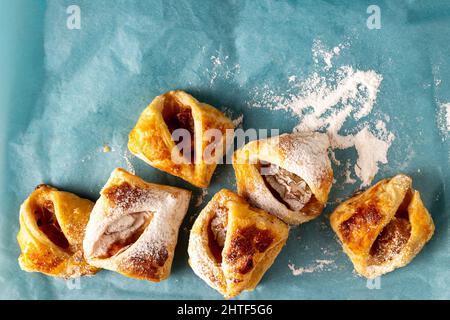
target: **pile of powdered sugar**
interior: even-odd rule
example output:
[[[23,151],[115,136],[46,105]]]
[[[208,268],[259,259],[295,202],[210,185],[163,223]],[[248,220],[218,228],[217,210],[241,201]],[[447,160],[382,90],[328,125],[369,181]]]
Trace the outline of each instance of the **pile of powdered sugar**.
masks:
[[[278,95],[272,90],[266,86],[256,91],[254,100],[250,105],[254,107],[266,107],[276,110],[288,111],[300,120],[294,131],[317,131],[326,132],[329,136],[332,149],[342,149],[355,148],[358,156],[353,168],[355,174],[361,181],[361,186],[368,186],[379,169],[379,165],[387,163],[387,153],[395,136],[386,129],[385,119],[374,119],[377,116],[372,113],[383,77],[379,74],[372,70],[363,71],[357,70],[350,66],[344,66],[333,68],[332,59],[338,56],[343,48],[348,48],[348,44],[337,46],[328,51],[320,41],[315,41],[313,46],[312,53],[316,71],[300,82],[295,74],[288,77],[288,82],[291,87],[290,93],[286,95]],[[350,131],[344,125],[350,121],[357,123]],[[335,163],[340,163],[333,156]],[[370,114],[371,121],[367,120]],[[347,183],[353,179],[347,179]]]

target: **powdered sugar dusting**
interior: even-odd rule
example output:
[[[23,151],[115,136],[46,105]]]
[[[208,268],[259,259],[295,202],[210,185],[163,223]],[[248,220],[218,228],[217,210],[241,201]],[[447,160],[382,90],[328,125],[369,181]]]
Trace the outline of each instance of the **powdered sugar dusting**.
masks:
[[[320,40],[316,39],[313,43],[313,59],[316,64],[320,63],[320,59],[321,60],[325,63],[325,67],[323,67],[327,70],[331,68],[332,66],[332,59],[340,54],[341,50],[342,49],[349,45],[347,44],[340,44],[336,46],[330,50],[327,50],[326,48]]]
[[[93,208],[90,219],[87,225],[85,238],[83,244],[84,251],[91,264],[103,268],[121,271],[117,269],[136,270],[146,264],[155,262],[163,273],[167,264],[171,263],[171,259],[176,242],[179,227],[187,211],[190,195],[189,191],[172,187],[155,185],[141,181],[146,187],[135,186],[129,173],[116,168],[102,191],[102,195]],[[106,252],[110,243],[108,236],[119,230],[130,231],[132,226],[137,228],[146,227],[136,241],[107,259],[98,259],[95,252]],[[120,236],[126,236],[126,233]]]
[[[441,134],[443,140],[446,140],[450,135],[450,102],[448,103],[441,103],[439,106],[437,116],[437,124]]]
[[[331,167],[329,160],[325,155],[329,146],[329,141],[326,135],[319,133],[308,134],[298,133],[296,138],[289,136],[281,136],[279,140],[280,149],[284,150],[286,157],[286,161],[293,172],[300,176],[310,184],[316,186],[320,185],[321,180],[323,176]],[[303,164],[299,168],[299,163]]]
[[[352,173],[350,169],[351,163],[349,160],[346,165],[345,174],[345,183],[352,184],[356,183],[356,180],[351,177],[351,173]]]
[[[315,264],[305,267],[297,267],[293,264],[292,263],[288,264],[288,266],[294,276],[298,276],[303,274],[306,273],[311,273],[331,270],[335,264],[335,260],[317,260],[316,259]]]
[[[132,163],[131,162],[130,157],[131,159],[132,155],[127,149],[123,154],[123,158],[125,161],[127,169],[131,174],[135,174],[135,169]]]
[[[228,55],[223,56],[220,52],[215,52],[217,53],[210,57],[211,64],[211,68],[206,69],[210,79],[210,86],[213,86],[217,79],[225,79],[227,80],[230,79],[240,72],[240,64],[230,64],[229,57]]]
[[[297,81],[295,76],[289,76],[288,83],[293,87],[288,95],[277,95],[269,88],[263,86],[263,92],[257,95],[260,101],[251,105],[257,107],[268,107],[274,110],[283,110],[291,113],[298,118],[299,122],[293,131],[319,131],[328,133],[332,149],[342,149],[355,148],[359,157],[353,167],[355,174],[361,181],[361,186],[368,186],[379,169],[379,164],[388,163],[387,154],[395,136],[385,128],[387,119],[376,119],[373,125],[367,121],[367,116],[376,117],[372,113],[383,76],[372,70],[356,70],[350,66],[343,66],[333,69],[332,59],[340,54],[341,50],[349,45],[339,45],[327,51],[321,42],[315,42],[313,46],[313,59],[317,66],[320,58],[326,63],[324,67],[316,66],[316,71],[302,81]],[[347,122],[356,122],[351,132],[346,127]]]
[[[450,131],[450,103],[449,103],[445,105],[446,113],[446,119],[447,127],[447,131]]]

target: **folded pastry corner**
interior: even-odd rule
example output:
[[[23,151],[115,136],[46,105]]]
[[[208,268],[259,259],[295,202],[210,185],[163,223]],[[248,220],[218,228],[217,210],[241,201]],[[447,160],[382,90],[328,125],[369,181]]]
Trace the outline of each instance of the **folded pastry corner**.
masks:
[[[289,228],[284,222],[260,209],[250,207],[244,199],[229,190],[223,189],[215,195],[205,208],[201,212],[195,222],[191,231],[188,248],[189,262],[194,272],[210,286],[218,291],[227,298],[231,298],[246,290],[254,290],[266,271],[272,264],[286,242]]]
[[[165,279],[169,276],[180,225],[187,211],[191,195],[190,191],[173,187],[148,183],[120,168],[114,170],[106,184],[101,191],[101,195],[94,207],[86,229],[86,234],[83,245],[86,258],[92,265],[117,272],[129,277],[157,282]]]
[[[129,134],[128,148],[135,155],[154,167],[181,178],[198,187],[204,188],[208,186],[213,173],[218,163],[232,142],[227,136],[227,130],[234,128],[233,122],[217,109],[207,104],[198,101],[190,95],[182,91],[170,91],[155,98],[151,103],[142,113],[136,125]]]
[[[21,251],[19,259],[19,264],[22,269],[29,272],[40,272],[52,276],[70,278],[94,274],[99,270],[89,264],[84,260],[82,244],[88,219],[94,204],[90,201],[79,197],[71,193],[58,190],[48,185],[38,185],[20,207],[20,228],[17,238]]]
[[[245,198],[254,206],[261,208],[278,217],[289,224],[296,225],[309,221],[320,215],[327,202],[333,179],[333,173],[328,154],[329,141],[327,135],[322,133],[298,133],[285,134],[267,139],[254,141],[247,144],[242,148],[236,151],[233,156],[233,164],[236,176],[238,193]]]
[[[384,179],[365,191],[351,198],[339,205],[330,217],[331,226],[338,236],[346,252],[358,273],[368,278],[374,278],[408,264],[431,238],[434,232],[434,224],[431,216],[422,202],[419,192],[412,189],[412,179],[406,175],[400,174],[388,179]]]

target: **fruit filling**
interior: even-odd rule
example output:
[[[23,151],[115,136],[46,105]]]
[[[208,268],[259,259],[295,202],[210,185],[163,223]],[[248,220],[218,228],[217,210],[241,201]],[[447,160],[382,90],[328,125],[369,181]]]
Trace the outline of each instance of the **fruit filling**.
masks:
[[[295,174],[284,169],[274,164],[265,162],[260,162],[258,165],[260,172],[268,188],[277,200],[284,204],[289,209],[293,211],[299,211],[305,207],[314,197],[311,190],[305,181],[300,177]]]
[[[190,160],[191,163],[194,163],[195,157],[194,155],[195,151],[195,128],[194,121],[191,108],[182,104],[176,99],[170,96],[166,96],[164,102],[164,107],[162,112],[163,118],[172,136],[175,130],[180,129],[188,130],[190,138],[183,135],[183,139],[190,139],[190,147],[189,154],[186,154],[186,150],[181,150],[186,159]]]
[[[113,256],[119,254],[127,249],[137,241],[150,223],[152,216],[151,212],[137,212],[124,215],[110,223],[106,228],[104,232],[95,243],[93,253],[94,257],[103,259],[112,257]]]
[[[53,202],[46,200],[42,206],[38,206],[35,210],[34,213],[37,225],[39,228],[48,238],[51,241],[56,245],[63,249],[67,249],[69,247],[69,243],[67,239],[61,229],[56,217]]]
[[[208,229],[208,233],[209,247],[212,255],[213,255],[217,262],[222,263],[222,252],[225,244],[227,229],[228,216],[228,212],[227,208],[223,207],[219,207],[215,212],[214,217],[210,221]]]
[[[386,225],[373,244],[370,250],[371,260],[371,264],[379,265],[389,261],[399,254],[409,240],[411,233],[411,225],[409,220],[407,208],[411,200],[412,194],[410,191],[406,196],[397,210],[394,218]]]

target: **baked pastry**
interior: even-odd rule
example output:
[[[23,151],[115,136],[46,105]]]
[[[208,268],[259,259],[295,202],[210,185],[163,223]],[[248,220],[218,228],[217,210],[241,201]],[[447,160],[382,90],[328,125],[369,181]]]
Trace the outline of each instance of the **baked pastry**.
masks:
[[[262,140],[252,141],[234,153],[233,158],[233,164],[236,176],[238,193],[249,201],[252,205],[263,209],[275,215],[287,223],[295,225],[309,221],[320,215],[326,204],[333,180],[333,173],[327,151],[329,144],[327,135],[320,133],[298,133],[286,134]]]
[[[229,190],[224,189],[217,193],[202,211],[196,220],[191,231],[188,248],[189,262],[194,272],[208,284],[227,298],[233,297],[239,294],[244,290],[253,290],[257,285],[265,272],[272,264],[288,238],[288,226],[280,220],[260,209],[250,207],[244,199]]]
[[[122,169],[115,169],[106,184],[101,191],[101,195],[94,207],[86,229],[86,234],[83,245],[86,258],[92,265],[117,272],[129,277],[157,282],[165,279],[169,276],[180,225],[187,211],[191,193],[186,190],[173,187],[148,183]]]
[[[23,203],[20,208],[20,228],[17,239],[22,252],[19,258],[19,264],[22,269],[29,272],[40,272],[52,276],[69,278],[95,274],[98,269],[88,264],[83,257],[82,243],[90,213],[94,204],[90,201],[79,197],[71,193],[60,191],[48,185],[39,185]]]
[[[151,103],[142,113],[136,125],[129,134],[128,148],[135,155],[152,166],[171,174],[179,177],[198,187],[206,188],[218,163],[225,153],[232,140],[233,122],[222,113],[210,105],[198,101],[190,95],[182,91],[170,91],[155,98]],[[227,129],[231,138],[227,139]],[[181,135],[180,143],[174,141],[179,140]]]
[[[368,278],[373,278],[392,271],[397,268],[407,265],[415,256],[432,236],[434,231],[433,221],[429,213],[422,203],[419,192],[412,189],[412,181],[410,177],[401,174],[389,179],[382,180],[364,192],[359,194],[339,205],[330,217],[331,225],[342,243],[344,250],[350,258],[357,272]]]

